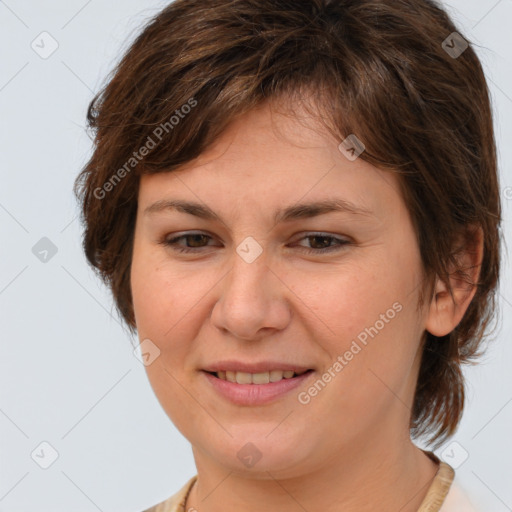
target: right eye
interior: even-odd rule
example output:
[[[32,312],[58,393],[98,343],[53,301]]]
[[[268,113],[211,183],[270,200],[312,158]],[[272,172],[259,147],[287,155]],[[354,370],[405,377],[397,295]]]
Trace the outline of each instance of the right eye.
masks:
[[[210,236],[203,233],[187,233],[171,238],[165,238],[159,242],[161,244],[167,247],[170,247],[171,249],[180,253],[190,253],[199,252],[194,249],[200,249],[203,247],[207,247],[207,245],[202,245],[203,242],[207,242],[209,238],[209,240],[214,240]],[[180,240],[184,240],[187,244],[191,244],[185,247],[178,245]]]

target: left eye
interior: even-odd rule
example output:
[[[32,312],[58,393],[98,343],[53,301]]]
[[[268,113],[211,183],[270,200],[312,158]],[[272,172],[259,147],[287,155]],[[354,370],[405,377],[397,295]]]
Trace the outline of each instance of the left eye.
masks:
[[[204,247],[208,247],[202,243],[206,243],[210,240],[214,240],[210,236],[202,233],[188,233],[168,239],[163,239],[160,243],[165,246],[171,247],[175,251],[182,253],[193,253]],[[350,244],[349,240],[344,239],[321,233],[312,233],[298,240],[308,240],[311,245],[318,245],[321,247],[313,247],[309,248],[302,246],[304,252],[311,253],[324,253],[338,250],[345,245]],[[177,244],[181,240],[185,241],[188,246],[184,247]]]
[[[350,244],[350,241],[348,240],[336,237],[326,234],[319,233],[315,234],[310,234],[299,240],[310,240],[310,245],[319,245],[322,247],[316,248],[304,248],[306,252],[310,253],[327,252],[340,250],[342,246]]]

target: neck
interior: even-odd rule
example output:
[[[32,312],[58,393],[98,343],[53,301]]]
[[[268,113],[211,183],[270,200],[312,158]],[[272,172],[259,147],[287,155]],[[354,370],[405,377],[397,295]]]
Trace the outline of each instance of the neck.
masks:
[[[390,438],[382,435],[382,428],[372,437],[366,433],[362,444],[355,442],[335,454],[319,468],[305,474],[280,479],[268,471],[257,474],[242,474],[218,465],[194,447],[194,454],[198,471],[198,478],[188,498],[185,510],[195,509],[202,512],[219,512],[227,510],[236,510],[240,512],[255,512],[263,509],[270,512],[293,509],[354,512],[362,512],[378,510],[399,510],[403,512],[417,512],[439,467],[403,433]]]

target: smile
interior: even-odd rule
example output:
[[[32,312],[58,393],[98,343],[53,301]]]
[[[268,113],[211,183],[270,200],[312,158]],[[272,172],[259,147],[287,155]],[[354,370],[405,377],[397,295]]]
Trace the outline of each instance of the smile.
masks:
[[[225,371],[211,372],[218,378],[232,383],[245,384],[254,384],[259,385],[278,382],[284,379],[290,379],[301,375],[307,372],[307,370],[296,372],[292,370],[271,370],[271,371],[256,373],[251,373],[240,371]]]
[[[206,383],[216,395],[236,405],[243,406],[255,406],[268,404],[290,396],[292,391],[302,385],[316,373],[313,369],[303,370],[296,371],[290,370],[280,370],[260,371],[253,373],[230,370],[204,371],[200,372],[206,377]]]

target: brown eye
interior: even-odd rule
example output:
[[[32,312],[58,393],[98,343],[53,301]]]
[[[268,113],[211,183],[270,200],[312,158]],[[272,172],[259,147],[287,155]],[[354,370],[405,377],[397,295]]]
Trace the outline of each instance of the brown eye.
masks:
[[[318,233],[313,233],[302,238],[301,240],[308,240],[311,247],[307,247],[301,246],[306,253],[315,253],[319,254],[341,250],[342,246],[352,243],[348,240],[326,234]]]
[[[187,253],[200,252],[198,250],[204,247],[208,247],[207,242],[213,238],[203,233],[189,233],[170,238],[165,238],[158,243],[171,248],[173,250],[182,253]],[[185,246],[181,245],[179,241],[185,241]]]
[[[190,247],[202,247],[201,243],[206,241],[209,237],[205,235],[201,234],[194,234],[192,235],[186,235],[182,237],[190,243]]]
[[[332,237],[314,235],[314,236],[307,237],[312,243],[310,242],[314,249],[323,249],[329,247],[330,247],[331,241],[332,241]],[[319,245],[320,247],[316,247],[314,246]]]

